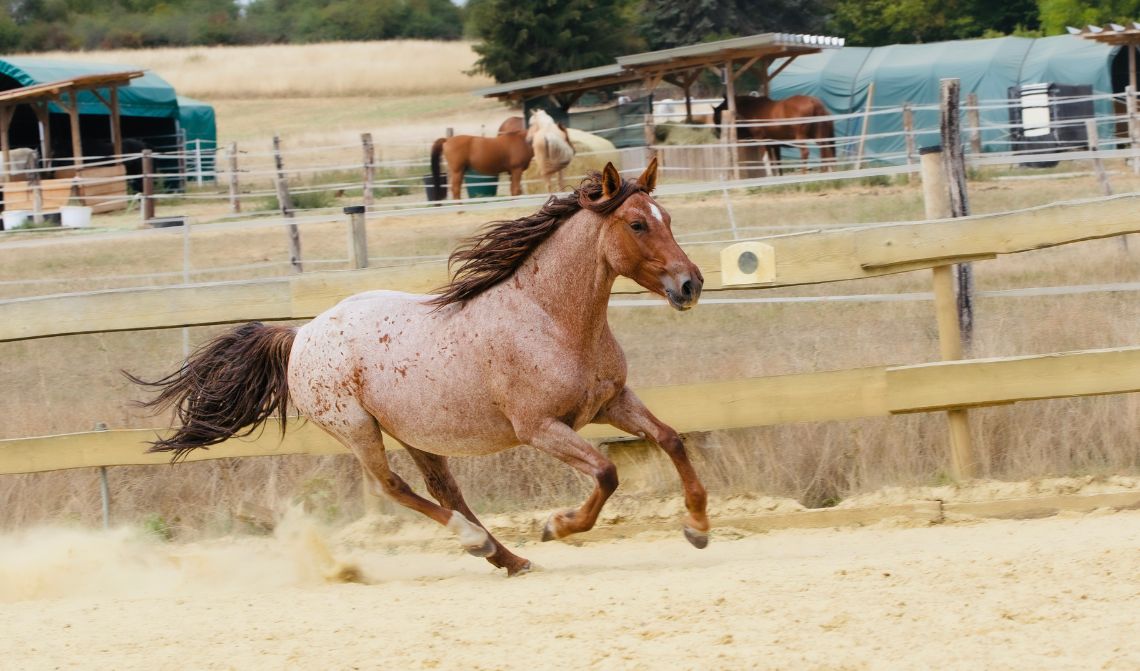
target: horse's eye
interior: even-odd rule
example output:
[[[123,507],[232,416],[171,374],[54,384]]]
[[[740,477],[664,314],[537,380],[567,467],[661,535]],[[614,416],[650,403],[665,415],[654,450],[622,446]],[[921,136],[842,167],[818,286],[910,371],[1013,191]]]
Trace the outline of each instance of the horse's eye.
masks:
[[[633,221],[630,225],[633,230],[640,233],[648,231],[648,226],[646,222],[642,221]]]

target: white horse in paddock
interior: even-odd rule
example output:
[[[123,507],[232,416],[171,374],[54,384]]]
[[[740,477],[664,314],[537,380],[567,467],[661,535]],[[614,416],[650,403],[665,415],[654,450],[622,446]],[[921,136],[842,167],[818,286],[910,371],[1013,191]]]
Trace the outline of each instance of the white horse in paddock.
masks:
[[[566,128],[557,122],[545,111],[540,109],[533,112],[530,118],[530,124],[527,134],[527,139],[532,145],[539,172],[545,183],[547,192],[552,192],[552,177],[557,173],[559,191],[565,191],[564,170],[574,158],[575,152]]]

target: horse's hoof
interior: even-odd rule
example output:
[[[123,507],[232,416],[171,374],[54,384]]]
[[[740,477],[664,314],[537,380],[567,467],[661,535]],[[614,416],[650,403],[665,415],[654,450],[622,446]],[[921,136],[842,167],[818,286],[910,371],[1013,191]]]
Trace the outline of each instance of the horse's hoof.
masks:
[[[545,542],[555,540],[558,538],[553,528],[554,517],[548,518],[548,520],[544,526],[541,541]]]
[[[508,577],[514,577],[523,575],[532,571],[533,567],[530,561],[526,561],[521,565],[512,569],[508,567]]]
[[[708,532],[701,532],[686,526],[683,529],[684,536],[693,546],[699,549],[703,549],[707,547],[709,540]]]
[[[495,545],[489,534],[485,541],[480,546],[464,547],[465,551],[474,556],[479,557],[487,557],[493,554],[495,550]]]

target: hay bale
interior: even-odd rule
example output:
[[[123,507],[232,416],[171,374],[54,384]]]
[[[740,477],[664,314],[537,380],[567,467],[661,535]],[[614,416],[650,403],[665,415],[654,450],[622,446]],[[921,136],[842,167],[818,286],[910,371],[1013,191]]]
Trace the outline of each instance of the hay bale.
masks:
[[[575,186],[587,172],[592,170],[601,171],[607,162],[612,162],[620,169],[620,154],[611,142],[599,136],[572,128],[567,128],[569,137],[575,151],[575,157],[564,171],[567,188]],[[523,175],[524,185],[523,192],[529,194],[545,193],[545,186],[540,176],[537,163],[533,161]],[[557,179],[555,175],[552,185],[557,190]],[[532,180],[538,180],[534,183],[527,183]]]

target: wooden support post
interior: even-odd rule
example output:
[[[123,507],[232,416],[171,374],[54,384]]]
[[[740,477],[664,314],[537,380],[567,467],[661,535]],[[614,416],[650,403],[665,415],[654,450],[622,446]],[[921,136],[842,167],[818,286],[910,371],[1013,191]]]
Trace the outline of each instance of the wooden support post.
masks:
[[[3,168],[3,182],[7,182],[11,181],[12,168],[10,154],[10,144],[9,133],[10,123],[15,110],[15,106],[5,106],[0,109],[0,154],[2,154]]]
[[[916,142],[914,133],[913,110],[910,102],[903,104],[902,113],[902,117],[904,129],[907,162],[908,166],[913,165],[916,159]],[[915,173],[908,173],[908,183],[913,184],[915,180]]]
[[[29,175],[28,185],[32,192],[33,208],[33,222],[37,225],[41,225],[44,220],[42,212],[43,210],[43,197],[41,185],[41,174],[38,170]]]
[[[932,276],[940,351],[942,360],[957,360],[962,358],[963,350],[961,331],[955,297],[953,269],[949,264],[932,268]],[[947,218],[953,215],[946,170],[939,147],[929,147],[922,150],[921,169],[926,219],[930,220]],[[975,472],[967,410],[954,409],[947,412],[950,438],[950,471],[953,477],[960,480],[974,477]]]
[[[374,169],[375,163],[374,148],[371,133],[366,133],[361,134],[363,151],[363,182],[362,201],[365,207],[371,206],[374,201],[373,191],[374,185]]]
[[[52,157],[50,116],[48,102],[33,102],[31,105],[39,123],[41,138],[41,155],[42,167],[50,167]]]
[[[284,172],[279,136],[276,133],[273,137],[273,149],[277,175],[276,182],[276,188],[280,212],[285,219],[291,220],[295,217],[288,189],[287,179]],[[302,273],[303,269],[299,229],[295,223],[290,223],[286,226],[289,241],[290,259],[291,268],[294,273]]]
[[[970,141],[971,153],[979,156],[982,152],[982,142],[979,103],[978,97],[976,93],[972,92],[967,95],[967,122],[970,129]]]
[[[362,205],[348,206],[343,209],[344,213],[350,217],[349,244],[349,256],[353,263],[353,269],[363,269],[368,267],[368,254],[367,233],[365,216],[366,208]]]
[[[1102,161],[1098,155],[1092,159],[1092,163],[1097,179],[1104,196],[1112,196],[1113,191]],[[1088,150],[1092,152],[1098,151],[1099,147],[1099,137],[1098,128],[1096,120],[1090,118],[1085,121],[1086,126],[1087,142]]]
[[[861,131],[857,147],[857,154],[854,169],[859,170],[863,161],[866,137],[867,137],[869,128],[870,114],[873,106],[875,87],[875,83],[871,82],[868,87],[866,100],[865,100]]]
[[[109,105],[111,121],[112,142],[116,156],[122,156],[123,152],[123,148],[120,111],[118,95],[118,87],[112,86],[109,93],[110,101]]]
[[[72,89],[70,97],[70,105],[67,109],[69,116],[72,147],[72,159],[73,165],[77,168],[82,166],[83,162],[83,152],[81,140],[80,121],[78,103],[78,93]]]
[[[227,151],[229,167],[229,188],[230,208],[232,213],[240,213],[241,207],[239,185],[238,160],[238,152],[236,140],[230,144]]]
[[[152,153],[150,149],[144,149],[142,152],[142,198],[140,206],[141,219],[144,226],[154,217],[155,210],[153,197],[154,181],[154,166]]]
[[[1137,107],[1136,88],[1130,85],[1126,89],[1126,107],[1129,138],[1133,155],[1132,162],[1133,172],[1140,175],[1140,120],[1137,115]]]
[[[643,119],[644,127],[644,138],[646,145],[646,165],[658,154],[655,148],[656,143],[655,126],[653,113],[645,114]]]
[[[736,97],[733,72],[733,61],[729,60],[724,64],[725,94],[728,108],[722,116],[722,123],[724,127],[722,135],[728,148],[728,164],[731,168],[734,181],[740,179],[740,172],[737,147],[737,129],[736,124],[737,114]]]
[[[950,198],[951,216],[956,217],[968,216],[970,212],[967,190],[965,164],[960,129],[960,81],[955,78],[941,79],[941,122],[942,156]],[[972,338],[974,315],[972,270],[969,263],[957,265],[958,301],[959,320],[963,339],[968,346]]]

